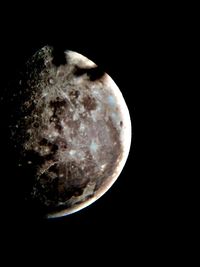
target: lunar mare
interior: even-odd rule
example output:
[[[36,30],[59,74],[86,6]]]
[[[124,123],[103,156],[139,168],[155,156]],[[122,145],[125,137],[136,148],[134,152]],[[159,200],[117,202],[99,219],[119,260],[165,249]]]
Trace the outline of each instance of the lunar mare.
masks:
[[[128,156],[131,140],[131,123],[128,109],[121,92],[109,75],[105,73],[93,62],[79,53],[67,50],[63,55],[65,60],[60,64],[55,64],[54,52],[53,47],[45,46],[37,52],[27,63],[25,70],[18,84],[18,96],[13,96],[12,100],[16,107],[16,114],[13,114],[13,122],[10,127],[12,139],[18,157],[16,162],[18,174],[27,178],[26,199],[40,207],[48,218],[62,216],[73,213],[91,204],[104,194],[112,185],[116,181],[124,166]]]

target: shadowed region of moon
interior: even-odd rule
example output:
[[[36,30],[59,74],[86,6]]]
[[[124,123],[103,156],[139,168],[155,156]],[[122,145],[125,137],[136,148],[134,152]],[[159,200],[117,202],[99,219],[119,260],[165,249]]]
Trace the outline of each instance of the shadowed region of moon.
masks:
[[[77,211],[91,204],[105,193],[112,185],[118,177],[123,168],[129,153],[131,138],[131,125],[129,113],[121,92],[110,76],[105,73],[92,61],[78,53],[71,51],[58,51],[49,46],[45,46],[29,59],[16,85],[16,92],[10,99],[12,106],[9,129],[11,138],[9,142],[15,156],[16,171],[16,177],[23,181],[25,201],[36,207],[46,217],[60,217]]]

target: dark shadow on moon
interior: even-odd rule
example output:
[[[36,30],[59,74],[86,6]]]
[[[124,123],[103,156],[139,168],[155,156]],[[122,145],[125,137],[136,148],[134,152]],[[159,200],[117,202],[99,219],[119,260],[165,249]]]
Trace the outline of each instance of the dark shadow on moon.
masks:
[[[56,66],[58,67],[58,66],[67,64],[67,60],[65,55],[65,51],[64,47],[54,46],[52,55],[53,57],[52,63]]]
[[[76,67],[76,68],[74,72],[74,75],[77,76],[81,76],[85,74],[87,74],[91,81],[94,81],[99,79],[102,78],[102,77],[105,73],[99,66],[91,68],[81,68],[77,66]]]

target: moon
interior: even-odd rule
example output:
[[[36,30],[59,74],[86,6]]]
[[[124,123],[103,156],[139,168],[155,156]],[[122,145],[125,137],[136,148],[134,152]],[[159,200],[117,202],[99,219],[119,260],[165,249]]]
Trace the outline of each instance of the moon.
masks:
[[[109,75],[93,62],[86,57],[74,51],[56,52],[54,47],[46,46],[39,50],[28,60],[17,84],[17,93],[12,96],[11,100],[15,108],[10,126],[11,142],[16,155],[16,169],[19,179],[26,179],[25,194],[25,201],[32,203],[42,210],[45,217],[52,218],[64,216],[78,211],[90,205],[102,196],[113,184],[119,176],[126,162],[129,153],[131,141],[131,122],[129,112],[121,91]]]

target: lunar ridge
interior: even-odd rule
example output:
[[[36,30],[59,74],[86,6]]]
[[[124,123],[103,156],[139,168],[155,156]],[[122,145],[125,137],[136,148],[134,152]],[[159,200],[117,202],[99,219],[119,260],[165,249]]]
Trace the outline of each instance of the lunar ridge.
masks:
[[[102,196],[112,185],[119,175],[123,168],[129,153],[131,138],[131,125],[129,113],[121,92],[111,77],[92,61],[78,53],[68,50],[63,53],[55,55],[53,47],[45,46],[34,54],[26,64],[25,70],[18,83],[18,95],[11,97],[16,111],[12,115],[12,122],[10,126],[11,140],[17,156],[16,161],[16,169],[19,177],[25,177],[27,183],[25,196],[26,200],[38,206],[48,218],[64,216],[84,208]]]

